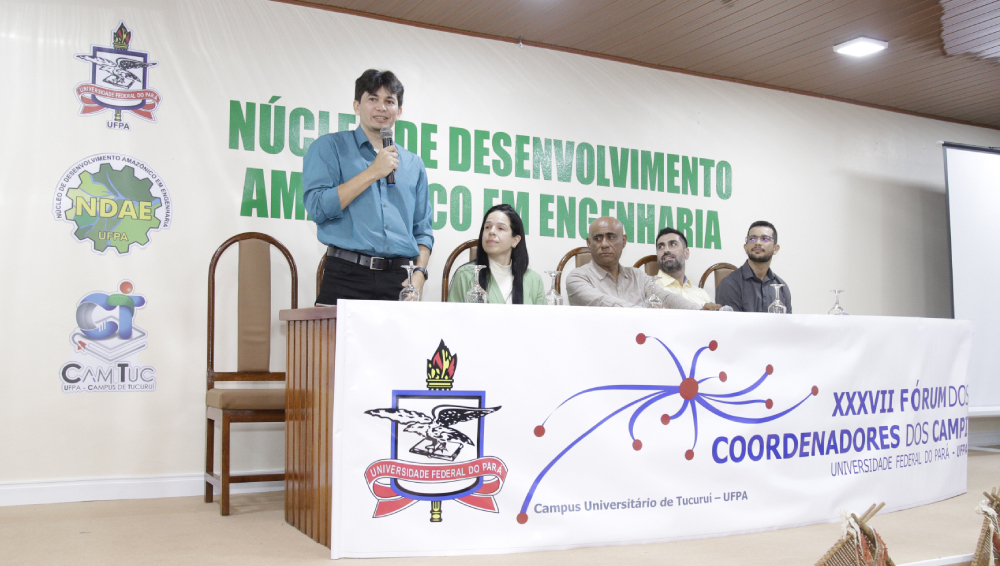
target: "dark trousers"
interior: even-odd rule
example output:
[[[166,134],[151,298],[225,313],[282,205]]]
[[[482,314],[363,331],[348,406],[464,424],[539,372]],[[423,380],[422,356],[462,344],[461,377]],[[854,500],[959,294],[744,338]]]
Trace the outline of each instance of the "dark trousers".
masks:
[[[339,299],[385,300],[399,301],[399,294],[408,275],[403,267],[385,270],[373,270],[355,263],[329,256],[326,259],[323,277],[316,303],[326,305],[336,305]]]

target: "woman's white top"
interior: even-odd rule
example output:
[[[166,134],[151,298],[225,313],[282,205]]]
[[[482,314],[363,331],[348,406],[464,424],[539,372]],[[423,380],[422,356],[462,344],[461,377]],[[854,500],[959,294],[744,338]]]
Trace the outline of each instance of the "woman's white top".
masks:
[[[491,274],[496,282],[499,290],[504,299],[507,304],[511,304],[512,298],[513,282],[512,265],[500,265],[489,258],[489,265]]]

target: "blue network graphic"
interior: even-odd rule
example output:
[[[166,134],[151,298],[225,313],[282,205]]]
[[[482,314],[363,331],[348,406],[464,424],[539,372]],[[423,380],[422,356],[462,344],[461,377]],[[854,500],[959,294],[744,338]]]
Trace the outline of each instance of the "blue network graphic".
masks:
[[[698,406],[728,421],[745,424],[760,424],[778,419],[799,407],[810,397],[818,394],[818,387],[813,386],[810,393],[793,406],[779,413],[763,417],[745,417],[729,413],[716,405],[744,405],[763,404],[768,410],[773,407],[772,399],[740,399],[759,387],[773,372],[773,366],[768,364],[759,379],[744,389],[729,393],[705,393],[700,391],[701,384],[716,379],[724,383],[728,375],[724,372],[698,380],[696,376],[697,363],[704,350],[715,351],[719,344],[714,340],[696,351],[687,374],[673,351],[659,338],[638,334],[635,341],[641,346],[650,338],[660,344],[672,358],[680,377],[680,385],[609,385],[590,388],[576,393],[559,404],[534,431],[537,438],[545,435],[545,425],[557,411],[573,399],[583,394],[600,391],[637,391],[645,394],[613,411],[595,424],[558,453],[541,471],[532,483],[517,517],[517,521],[522,524],[527,522],[527,510],[535,492],[543,479],[559,460],[584,439],[618,414],[636,405],[628,423],[628,431],[634,451],[642,450],[642,442],[634,436],[635,423],[644,411],[659,401],[678,394],[684,402],[674,414],[662,414],[660,420],[663,426],[682,416],[689,410],[693,421],[694,437],[691,449],[685,451],[685,459],[693,460],[698,439]]]

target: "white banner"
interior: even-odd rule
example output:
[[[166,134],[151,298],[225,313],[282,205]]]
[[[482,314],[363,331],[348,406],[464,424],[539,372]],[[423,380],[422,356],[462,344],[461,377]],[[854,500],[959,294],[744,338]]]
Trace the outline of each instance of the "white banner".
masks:
[[[841,509],[858,511],[879,500],[892,512],[965,493],[968,433],[966,375],[972,330],[968,322],[946,320],[539,307],[348,302],[339,307],[334,415],[332,557],[485,554],[662,541],[752,532],[836,520]],[[373,343],[393,354],[371,356]]]

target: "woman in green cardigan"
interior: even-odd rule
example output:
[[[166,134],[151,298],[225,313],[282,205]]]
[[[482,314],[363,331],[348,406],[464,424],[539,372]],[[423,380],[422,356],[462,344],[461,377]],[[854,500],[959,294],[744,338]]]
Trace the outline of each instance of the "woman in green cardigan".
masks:
[[[476,264],[486,266],[480,273],[480,286],[487,290],[489,303],[504,304],[546,304],[543,280],[536,272],[528,269],[528,257],[522,220],[511,205],[503,204],[492,207],[487,211],[481,228],[477,249]],[[464,302],[466,294],[473,285],[474,271],[471,261],[458,269],[449,288],[448,302]]]

